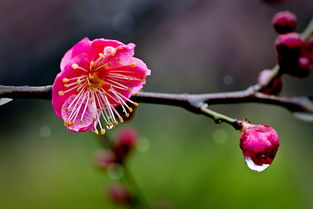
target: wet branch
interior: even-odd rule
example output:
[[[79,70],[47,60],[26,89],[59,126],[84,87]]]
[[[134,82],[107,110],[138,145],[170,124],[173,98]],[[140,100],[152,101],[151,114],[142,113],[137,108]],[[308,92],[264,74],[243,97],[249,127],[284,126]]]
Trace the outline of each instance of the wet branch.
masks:
[[[174,94],[166,93],[140,92],[139,94],[132,96],[132,100],[143,103],[159,104],[182,107],[183,108],[194,113],[206,115],[218,122],[220,121],[227,122],[237,129],[238,127],[237,120],[231,122],[224,119],[208,113],[208,112],[203,110],[208,108],[203,105],[204,104],[208,105],[217,104],[252,103],[270,104],[286,108],[287,109],[292,112],[308,112],[313,113],[313,108],[312,97],[308,96],[287,97],[268,95],[258,92],[261,86],[255,85],[245,89],[247,90],[219,93],[197,94]],[[0,98],[10,98],[14,99],[19,98],[46,99],[51,99],[52,91],[52,86],[42,86],[38,87],[22,86],[6,86],[0,85]]]

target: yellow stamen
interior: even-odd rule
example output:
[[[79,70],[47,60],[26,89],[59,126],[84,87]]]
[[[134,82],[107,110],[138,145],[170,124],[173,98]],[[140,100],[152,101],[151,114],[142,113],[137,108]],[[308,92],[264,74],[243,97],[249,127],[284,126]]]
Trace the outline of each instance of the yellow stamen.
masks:
[[[100,56],[98,57],[104,57],[104,54],[102,53],[97,54]]]
[[[118,122],[117,121],[113,121],[113,125],[118,125]]]
[[[130,88],[128,88],[127,91],[130,92],[133,90]]]
[[[101,135],[105,135],[105,129],[101,129],[100,132]]]
[[[133,110],[130,106],[129,111],[129,112],[133,112]]]
[[[73,123],[75,122],[65,121],[65,125],[67,126],[71,126],[75,124]]]
[[[64,84],[64,87],[68,88],[70,86],[68,84]]]
[[[126,117],[128,118],[129,117],[129,113],[126,113],[125,116]]]
[[[137,107],[139,106],[139,104],[135,102],[132,104]]]
[[[120,124],[121,123],[125,122],[124,121],[122,117],[119,117]]]
[[[98,129],[94,130],[94,133],[97,135],[99,135],[99,131],[97,130]]]
[[[92,68],[95,64],[95,62],[93,61],[92,62],[91,60],[90,65]]]
[[[65,78],[64,77],[62,81],[65,83],[66,83],[70,80],[66,78]]]
[[[134,67],[138,64],[136,63],[132,63],[131,62],[130,67]]]
[[[58,94],[59,96],[63,96],[64,94],[64,92],[63,91],[59,91]]]

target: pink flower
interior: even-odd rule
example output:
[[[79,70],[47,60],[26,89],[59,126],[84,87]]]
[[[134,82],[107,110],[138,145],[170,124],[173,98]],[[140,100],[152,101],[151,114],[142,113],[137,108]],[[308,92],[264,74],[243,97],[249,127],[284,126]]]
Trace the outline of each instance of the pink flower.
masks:
[[[132,95],[140,91],[145,82],[145,77],[151,74],[144,62],[137,58],[133,57],[135,45],[130,43],[126,45],[118,41],[103,39],[96,39],[91,42],[88,38],[84,38],[70,49],[63,57],[60,65],[61,71],[57,76],[54,82],[52,92],[52,104],[57,116],[64,120],[65,126],[72,132],[81,132],[91,130],[96,134],[105,134],[104,126],[109,129],[123,121],[121,113],[116,110],[116,106],[121,106],[126,118],[133,109],[126,103],[131,103],[135,106],[139,105],[129,99]]]
[[[279,139],[277,133],[274,129],[269,126],[262,124],[258,125],[254,125],[246,122],[243,122],[242,134],[240,138],[240,146],[243,152],[244,157],[247,164],[250,169],[254,170],[259,172],[265,170],[272,162],[277,152],[279,145]]]

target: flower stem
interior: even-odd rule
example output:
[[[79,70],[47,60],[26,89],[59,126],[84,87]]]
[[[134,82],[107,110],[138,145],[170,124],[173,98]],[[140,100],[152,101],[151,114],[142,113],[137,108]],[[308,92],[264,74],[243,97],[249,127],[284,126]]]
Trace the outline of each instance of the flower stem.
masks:
[[[306,41],[313,33],[313,17],[305,29],[302,34],[302,40]]]
[[[207,115],[208,117],[212,118],[215,122],[216,123],[220,123],[224,122],[229,124],[235,128],[235,129],[240,130],[242,127],[242,121],[235,119],[232,118],[228,116],[221,114],[210,109],[209,109],[207,104],[203,103],[201,103],[200,106],[201,111]]]
[[[135,179],[130,171],[130,169],[125,164],[123,165],[124,169],[124,179],[125,181],[129,186],[131,188],[134,195],[136,199],[135,200],[135,205],[134,203],[131,207],[135,209],[140,208],[149,209],[150,207],[143,193],[140,189]]]

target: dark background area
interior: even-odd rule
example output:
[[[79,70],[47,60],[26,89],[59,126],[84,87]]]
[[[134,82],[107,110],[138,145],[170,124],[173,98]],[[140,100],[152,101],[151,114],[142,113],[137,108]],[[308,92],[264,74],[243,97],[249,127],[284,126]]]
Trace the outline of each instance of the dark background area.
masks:
[[[259,72],[263,69],[274,67],[275,61],[274,42],[276,35],[271,26],[271,18],[277,11],[290,10],[298,16],[298,31],[302,31],[313,15],[313,4],[311,0],[286,0],[283,4],[269,5],[259,0],[206,0],[174,0],[170,1],[152,0],[112,0],[108,1],[92,0],[31,0],[27,1],[9,0],[0,0],[0,85],[51,85],[59,68],[61,58],[70,47],[84,37],[116,39],[126,43],[132,42],[137,45],[136,56],[145,61],[153,73],[143,90],[147,91],[181,93],[198,93],[240,90],[254,83]],[[236,118],[247,118],[256,123],[265,123],[277,129],[281,139],[281,148],[272,166],[263,173],[255,173],[248,170],[244,164],[238,144],[240,133],[225,125],[216,125],[208,119],[174,107],[142,104],[134,120],[128,123],[138,130],[147,147],[136,152],[130,162],[131,169],[150,202],[169,202],[177,208],[225,208],[260,209],[297,208],[308,209],[313,207],[312,154],[312,124],[299,121],[288,112],[278,107],[256,104],[230,105],[213,108]],[[119,208],[106,200],[104,191],[106,183],[113,181],[92,167],[92,155],[100,146],[92,133],[70,134],[63,126],[63,122],[54,115],[50,101],[25,99],[15,101],[0,107],[0,209],[8,209]],[[283,95],[312,95],[312,77],[302,80],[286,77]]]

